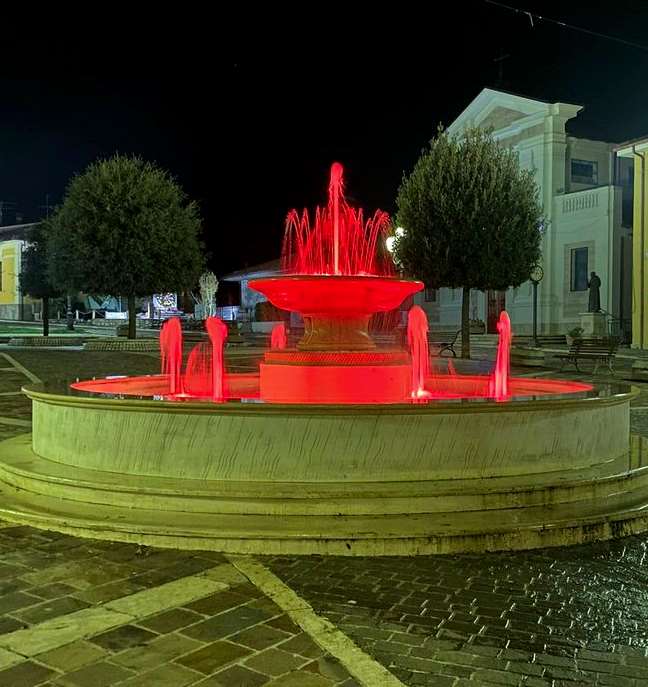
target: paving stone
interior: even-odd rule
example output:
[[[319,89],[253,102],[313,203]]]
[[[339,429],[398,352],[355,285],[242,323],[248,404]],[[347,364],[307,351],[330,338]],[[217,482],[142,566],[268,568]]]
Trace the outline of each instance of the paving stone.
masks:
[[[250,582],[249,580],[236,569],[232,564],[227,563],[206,571],[205,570],[204,576],[213,580],[222,582],[232,587]]]
[[[214,615],[246,603],[247,599],[243,596],[234,592],[227,591],[223,591],[184,605],[185,608],[206,615]]]
[[[142,620],[138,621],[137,624],[145,628],[161,634],[170,632],[204,620],[204,616],[192,611],[181,608],[176,608]]]
[[[231,635],[268,619],[270,614],[262,610],[243,605],[221,613],[199,623],[183,629],[182,633],[192,638],[204,641],[211,641]]]
[[[12,592],[1,597],[0,598],[0,613],[14,612],[19,609],[37,604],[42,601],[39,597],[19,591],[17,592]]]
[[[265,624],[258,624],[231,636],[229,640],[257,650],[261,650],[287,640],[294,636]]]
[[[158,636],[154,633],[145,629],[129,624],[122,626],[95,636],[91,637],[89,641],[111,652],[119,652],[125,649],[145,644]]]
[[[298,657],[276,648],[269,648],[249,658],[244,662],[246,666],[259,672],[273,676],[278,676],[301,667],[308,661],[302,657]]]
[[[107,687],[123,681],[132,675],[132,672],[106,661],[101,661],[65,674],[57,680],[57,684],[64,685],[67,687]]]
[[[37,587],[29,588],[29,593],[40,597],[44,599],[51,599],[66,596],[78,592],[75,588],[63,583],[54,583],[50,584]]]
[[[41,684],[46,680],[57,675],[57,672],[48,668],[39,665],[31,661],[27,661],[0,671],[0,685],[8,687],[30,687]]]
[[[333,687],[334,682],[320,675],[303,671],[295,671],[272,680],[271,682],[267,683],[267,687]]]
[[[206,674],[210,674],[221,668],[250,654],[251,650],[246,647],[226,641],[218,641],[186,654],[175,661],[193,670]]]
[[[17,630],[26,627],[25,623],[8,616],[0,616],[0,635],[16,631]]]
[[[198,683],[197,687],[260,687],[267,684],[270,678],[257,672],[241,666],[236,665],[216,673],[210,677]]]
[[[120,687],[184,687],[187,685],[194,684],[201,674],[179,665],[168,663],[152,670],[130,678],[124,682],[120,683]]]
[[[36,657],[38,661],[61,671],[71,671],[104,658],[108,655],[105,650],[95,645],[83,640],[79,640],[59,648],[40,654]]]
[[[315,642],[308,634],[302,633],[278,645],[277,648],[287,652],[308,658],[314,659],[323,656],[326,652],[319,646]]]
[[[288,615],[282,615],[282,616],[268,620],[264,624],[281,630],[291,634],[298,634],[303,630],[291,620]]]
[[[77,611],[88,607],[89,604],[74,597],[68,596],[46,601],[22,610],[13,612],[14,616],[28,624],[34,624],[42,622],[49,619]]]
[[[194,651],[204,645],[199,642],[175,633],[172,633],[156,638],[147,645],[133,648],[112,656],[111,661],[131,669],[140,671],[152,669],[181,656]]]
[[[334,681],[342,681],[349,677],[349,673],[338,660],[328,655],[305,664],[302,669],[309,672],[313,672],[328,678]]]
[[[142,590],[143,586],[130,580],[122,580],[93,587],[82,590],[75,593],[76,597],[92,604],[99,604],[133,594]]]

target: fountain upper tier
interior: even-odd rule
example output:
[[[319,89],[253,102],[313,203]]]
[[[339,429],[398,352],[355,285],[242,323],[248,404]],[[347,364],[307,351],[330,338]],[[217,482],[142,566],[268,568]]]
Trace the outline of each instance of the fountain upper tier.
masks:
[[[368,333],[369,318],[374,314],[395,309],[409,296],[423,288],[420,281],[398,279],[394,274],[394,263],[385,248],[385,240],[389,232],[390,220],[386,213],[377,210],[369,220],[364,220],[363,210],[352,208],[344,198],[343,166],[335,162],[331,168],[327,206],[316,210],[312,225],[307,211],[291,211],[287,218],[282,260],[285,276],[250,281],[249,286],[262,293],[278,308],[299,313],[305,318],[305,334],[298,347],[304,350],[366,350],[375,347]]]

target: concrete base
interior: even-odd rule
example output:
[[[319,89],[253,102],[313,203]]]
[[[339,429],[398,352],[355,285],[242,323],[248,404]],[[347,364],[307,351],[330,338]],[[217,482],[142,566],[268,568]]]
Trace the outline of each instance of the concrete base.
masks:
[[[582,397],[526,398],[506,403],[485,401],[384,406],[297,406],[245,403],[177,403],[54,394],[28,389],[33,405],[34,437],[22,436],[0,443],[0,518],[78,535],[178,548],[223,550],[229,552],[358,555],[404,555],[534,548],[610,538],[648,529],[648,446],[629,435],[629,401],[637,394],[628,387],[607,387]]]
[[[540,475],[531,488],[513,479],[339,484],[247,483],[140,477],[61,466],[34,455],[28,437],[23,436],[0,443],[0,517],[10,521],[82,536],[174,548],[216,550],[234,553],[364,555],[408,555],[524,549],[575,544],[648,531],[648,454],[646,445],[636,438],[628,455],[608,466],[611,474],[604,476],[595,468]]]
[[[599,312],[587,312],[585,313],[580,313],[581,325],[583,332],[583,337],[607,337],[608,335],[606,314]]]

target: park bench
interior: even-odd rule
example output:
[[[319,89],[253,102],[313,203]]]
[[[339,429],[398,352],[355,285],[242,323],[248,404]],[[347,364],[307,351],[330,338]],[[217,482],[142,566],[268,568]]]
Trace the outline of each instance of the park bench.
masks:
[[[613,364],[619,344],[619,340],[615,338],[581,338],[574,340],[570,347],[568,352],[564,354],[559,354],[554,356],[562,360],[561,371],[566,364],[573,364],[578,372],[580,372],[578,365],[579,360],[590,360],[594,361],[594,366],[593,373],[595,375],[601,363],[605,363],[609,371],[614,374]]]
[[[461,333],[461,329],[454,333],[454,335],[449,335],[441,339],[435,339],[435,332],[430,332],[429,339],[429,346],[439,349],[436,351],[440,357],[444,351],[450,351],[455,359],[457,355],[454,347]]]

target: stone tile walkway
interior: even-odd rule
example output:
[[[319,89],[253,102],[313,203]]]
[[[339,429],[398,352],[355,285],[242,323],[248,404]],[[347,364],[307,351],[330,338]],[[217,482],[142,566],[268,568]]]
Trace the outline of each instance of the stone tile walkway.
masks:
[[[0,522],[0,685],[15,687],[58,685],[69,687],[107,687],[113,685],[163,687],[198,685],[205,687],[282,686],[325,687],[357,685],[346,669],[289,619],[288,615],[220,554],[211,552],[186,552],[141,548],[136,545],[77,539],[69,536]]]

